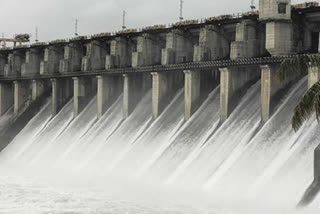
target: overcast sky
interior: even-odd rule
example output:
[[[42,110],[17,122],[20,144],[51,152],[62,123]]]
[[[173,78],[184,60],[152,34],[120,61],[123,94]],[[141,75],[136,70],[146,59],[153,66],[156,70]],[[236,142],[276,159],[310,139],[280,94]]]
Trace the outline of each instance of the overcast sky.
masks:
[[[0,33],[4,33],[7,38],[18,33],[29,33],[33,35],[32,42],[34,39],[36,25],[39,29],[39,40],[44,41],[71,37],[74,33],[74,23],[76,18],[79,19],[79,33],[82,35],[88,35],[96,33],[117,31],[121,29],[122,21],[122,11],[127,10],[127,27],[130,28],[177,22],[179,15],[179,0],[0,0]],[[202,18],[226,14],[241,12],[249,10],[251,0],[184,0],[184,15],[185,19]],[[303,0],[292,0],[293,3],[304,2]]]

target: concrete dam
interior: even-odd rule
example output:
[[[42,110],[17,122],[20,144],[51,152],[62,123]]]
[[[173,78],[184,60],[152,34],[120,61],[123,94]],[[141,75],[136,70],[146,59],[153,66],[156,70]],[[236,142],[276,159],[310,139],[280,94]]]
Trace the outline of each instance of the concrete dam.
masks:
[[[315,118],[309,119],[297,133],[292,129],[291,124],[294,109],[308,89],[320,80],[320,67],[309,66],[307,76],[301,76],[294,73],[283,81],[278,73],[282,61],[298,56],[320,54],[320,5],[316,2],[292,5],[290,0],[259,0],[259,10],[235,16],[225,15],[200,20],[186,20],[170,25],[159,25],[135,29],[57,40],[46,43],[21,44],[0,49],[0,212],[39,213],[223,213],[318,213],[320,198],[318,193],[320,189],[320,145],[319,124]],[[309,205],[301,209],[295,209],[300,200]]]

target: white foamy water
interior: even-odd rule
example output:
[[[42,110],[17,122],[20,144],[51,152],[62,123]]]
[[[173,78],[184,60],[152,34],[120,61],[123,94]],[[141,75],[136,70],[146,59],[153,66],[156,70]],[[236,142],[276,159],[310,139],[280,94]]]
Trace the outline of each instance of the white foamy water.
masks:
[[[124,213],[179,213],[246,214],[251,213],[274,214],[316,213],[319,209],[319,197],[306,209],[294,209],[304,192],[313,180],[313,151],[320,141],[318,133],[319,127],[317,121],[310,119],[298,133],[293,132],[290,123],[294,108],[306,91],[307,81],[303,79],[293,87],[281,101],[277,110],[267,123],[262,124],[260,120],[260,81],[253,85],[241,99],[239,103],[226,122],[219,124],[219,87],[212,91],[196,113],[186,123],[183,118],[184,102],[184,93],[181,89],[156,121],[151,118],[151,92],[146,93],[129,118],[122,121],[122,95],[118,98],[100,120],[96,116],[96,98],[93,98],[77,118],[73,118],[72,107],[72,99],[55,117],[51,117],[50,100],[42,109],[0,154],[0,213]],[[11,116],[8,112],[8,116],[0,118],[0,124],[5,124]]]

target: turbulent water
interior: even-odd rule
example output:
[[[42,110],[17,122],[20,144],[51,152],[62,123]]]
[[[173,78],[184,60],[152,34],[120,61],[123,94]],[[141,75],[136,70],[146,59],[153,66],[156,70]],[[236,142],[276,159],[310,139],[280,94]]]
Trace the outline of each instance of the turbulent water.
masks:
[[[179,90],[171,102],[158,119],[153,120],[151,110],[151,91],[147,92],[128,119],[122,121],[122,95],[117,99],[100,120],[96,119],[96,99],[95,96],[75,120],[72,111],[73,103],[72,99],[55,117],[51,117],[51,105],[50,98],[40,111],[0,154],[0,213],[193,213],[235,214],[250,213],[274,213],[279,214],[290,213],[318,213],[320,201],[320,196],[308,208],[300,209],[295,208],[313,178],[313,151],[320,141],[319,126],[316,120],[309,120],[297,134],[291,129],[290,122],[294,107],[299,101],[307,89],[307,80],[303,79],[291,88],[284,98],[280,101],[276,111],[268,122],[264,124],[260,121],[260,81],[250,87],[226,122],[219,123],[219,111],[220,87],[215,88],[188,122],[184,122],[184,89]],[[0,131],[12,116],[10,109],[0,120]]]

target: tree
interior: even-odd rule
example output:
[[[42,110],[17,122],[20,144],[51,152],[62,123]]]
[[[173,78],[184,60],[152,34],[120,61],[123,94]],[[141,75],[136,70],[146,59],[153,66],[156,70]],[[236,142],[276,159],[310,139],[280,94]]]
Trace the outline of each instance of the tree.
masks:
[[[311,87],[306,93],[300,102],[295,108],[294,115],[292,119],[292,126],[295,131],[299,130],[303,123],[309,119],[315,114],[319,123],[320,121],[320,81],[319,81]],[[280,64],[279,74],[282,81],[286,79],[292,75],[307,75],[309,67],[320,67],[320,53],[316,54],[310,54],[298,55],[292,58],[287,59]]]

